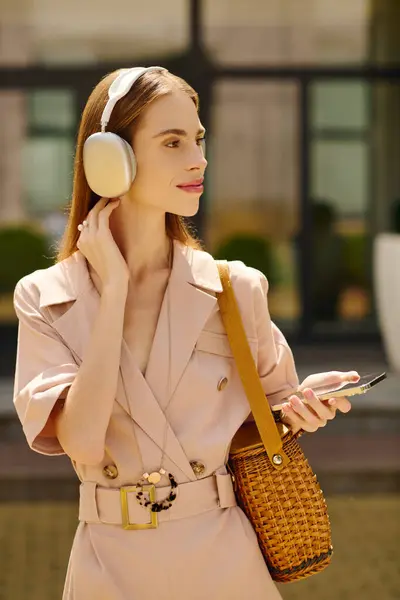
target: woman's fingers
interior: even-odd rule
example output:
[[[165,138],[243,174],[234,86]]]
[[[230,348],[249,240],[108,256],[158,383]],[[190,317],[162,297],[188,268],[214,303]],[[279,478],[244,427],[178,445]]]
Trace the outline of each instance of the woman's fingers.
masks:
[[[359,381],[360,377],[359,373],[356,371],[350,371],[348,372],[343,372],[341,373],[342,377],[342,380],[349,383],[355,383]]]
[[[282,411],[284,416],[283,420],[285,424],[289,425],[292,430],[296,432],[301,429],[308,432],[314,432],[320,427],[324,425],[314,414],[309,417],[305,419],[300,413],[299,415],[298,406],[297,408],[290,397],[290,402],[283,404]]]
[[[302,383],[298,389],[303,390],[309,388],[314,389],[321,387],[337,386],[336,389],[339,389],[345,385],[345,383],[354,383],[358,381],[360,377],[357,371],[350,371],[346,372],[338,371],[330,371],[328,372],[316,373],[308,376]]]
[[[336,397],[338,398],[333,398],[329,400],[328,404],[343,413],[347,413],[351,410],[352,406],[350,401],[345,397]]]
[[[315,393],[311,389],[307,389],[303,392],[307,402],[307,407],[300,401],[304,408],[311,408],[320,419],[325,420],[331,420],[335,415],[336,405],[334,409],[328,404],[319,400]]]
[[[98,224],[98,215],[105,207],[107,205],[108,199],[104,198],[101,198],[91,210],[87,215],[86,219],[91,230],[93,232],[97,230]]]
[[[336,408],[324,405],[315,395],[311,390],[305,390],[305,394],[308,404],[304,404],[296,395],[289,398],[289,403],[284,405],[283,410],[285,415],[292,425],[305,431],[312,432],[316,431],[317,429],[326,425],[328,421],[334,419]]]
[[[105,229],[103,228],[109,229],[109,219],[111,214],[120,204],[120,200],[112,200],[99,212],[98,219],[98,225],[99,229]]]
[[[312,390],[307,389],[303,392],[308,403],[306,404],[296,396],[291,396],[283,406],[284,421],[295,431],[299,429],[309,432],[314,432],[321,427],[326,426],[327,422],[333,419],[336,415],[336,411],[347,412],[351,409],[351,404],[346,397],[332,398],[327,402],[319,400]]]

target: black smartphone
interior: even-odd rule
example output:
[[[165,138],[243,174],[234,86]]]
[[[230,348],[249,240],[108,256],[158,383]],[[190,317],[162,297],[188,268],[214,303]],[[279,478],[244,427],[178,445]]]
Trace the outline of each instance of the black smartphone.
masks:
[[[357,383],[349,382],[344,382],[327,386],[314,387],[313,390],[320,400],[324,401],[334,397],[350,397],[356,395],[363,394],[379,383],[385,380],[387,376],[385,372],[378,374],[372,374],[361,376],[359,381]],[[306,405],[307,401],[301,391],[294,391],[292,395],[297,395]],[[282,408],[282,404],[272,406],[272,410],[278,410]]]

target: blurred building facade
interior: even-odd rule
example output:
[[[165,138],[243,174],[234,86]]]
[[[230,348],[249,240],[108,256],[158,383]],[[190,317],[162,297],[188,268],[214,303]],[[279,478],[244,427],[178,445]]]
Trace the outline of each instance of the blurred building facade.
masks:
[[[378,339],[372,276],[371,243],[378,232],[390,229],[390,207],[400,195],[400,41],[400,4],[395,0],[237,0],[169,0],[152,0],[144,4],[125,0],[99,1],[94,5],[75,1],[55,3],[45,0],[1,0],[0,31],[0,252],[4,247],[9,264],[0,269],[0,327],[5,357],[11,354],[17,328],[10,301],[11,285],[12,275],[3,269],[13,269],[13,246],[1,241],[1,231],[32,227],[56,242],[65,224],[65,209],[71,192],[73,154],[77,124],[87,96],[100,77],[113,68],[141,64],[163,64],[188,80],[200,93],[202,122],[207,126],[208,180],[197,225],[207,249],[217,256],[242,259],[264,271],[270,280],[270,307],[273,318],[289,337],[304,339]]]

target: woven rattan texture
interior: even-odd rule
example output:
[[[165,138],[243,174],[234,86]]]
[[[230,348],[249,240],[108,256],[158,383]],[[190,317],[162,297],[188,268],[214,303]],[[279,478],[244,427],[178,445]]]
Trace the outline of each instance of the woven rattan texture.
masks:
[[[281,470],[277,470],[272,466],[263,446],[250,450],[245,450],[231,458],[230,463],[235,479],[237,497],[241,506],[252,523],[258,537],[259,543],[271,573],[276,581],[287,582],[307,577],[324,569],[329,563],[332,550],[330,524],[325,499],[315,476],[297,441],[291,436],[286,436],[283,449],[291,459],[288,466]]]

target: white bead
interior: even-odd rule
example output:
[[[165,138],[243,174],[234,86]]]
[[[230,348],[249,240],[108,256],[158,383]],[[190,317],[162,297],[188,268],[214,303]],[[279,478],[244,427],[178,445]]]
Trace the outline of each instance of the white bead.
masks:
[[[153,472],[149,475],[148,480],[151,484],[157,484],[161,479],[161,474],[158,472]]]

